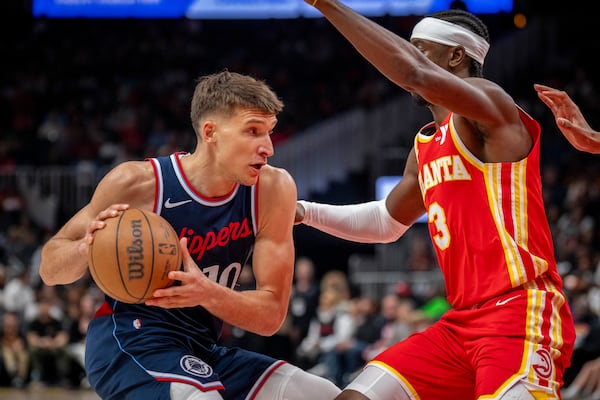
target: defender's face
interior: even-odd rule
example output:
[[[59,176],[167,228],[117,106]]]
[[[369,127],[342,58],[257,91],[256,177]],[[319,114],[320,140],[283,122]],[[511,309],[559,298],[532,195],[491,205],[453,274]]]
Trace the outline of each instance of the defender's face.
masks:
[[[448,70],[449,68],[449,61],[451,58],[451,54],[452,48],[449,46],[422,39],[411,39],[411,43],[426,57],[431,61],[442,68]]]
[[[451,54],[451,47],[423,39],[411,39],[411,43],[427,58],[434,63],[444,69],[449,70],[449,62]],[[411,93],[414,102],[419,106],[427,107],[431,104],[418,93]]]

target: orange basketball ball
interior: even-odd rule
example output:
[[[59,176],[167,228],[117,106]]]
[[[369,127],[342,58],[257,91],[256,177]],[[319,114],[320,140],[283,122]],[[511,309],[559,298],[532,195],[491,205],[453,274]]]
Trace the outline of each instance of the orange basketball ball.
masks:
[[[88,259],[90,273],[95,282],[104,293],[117,300],[127,303],[143,303],[147,298],[151,297],[154,290],[172,285],[173,281],[168,278],[168,271],[179,270],[182,262],[182,257],[178,237],[173,227],[162,217],[152,212],[134,208],[125,211],[116,217],[105,219],[106,227],[95,231],[93,243],[89,247]]]

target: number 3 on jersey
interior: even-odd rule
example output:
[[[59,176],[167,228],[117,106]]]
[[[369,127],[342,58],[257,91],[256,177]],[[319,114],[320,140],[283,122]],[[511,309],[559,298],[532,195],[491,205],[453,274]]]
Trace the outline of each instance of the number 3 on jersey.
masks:
[[[434,243],[440,250],[444,250],[449,247],[450,243],[450,234],[449,229],[446,222],[446,218],[444,210],[436,201],[430,205],[428,212],[428,221],[435,226],[435,233],[432,233],[432,238]]]

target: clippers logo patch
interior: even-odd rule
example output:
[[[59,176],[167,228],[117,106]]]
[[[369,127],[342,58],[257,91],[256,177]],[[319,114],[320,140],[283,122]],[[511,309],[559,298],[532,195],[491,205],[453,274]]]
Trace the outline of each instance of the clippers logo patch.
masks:
[[[137,330],[141,329],[142,327],[142,323],[141,319],[137,318],[139,319],[134,319],[132,323],[133,327]]]
[[[202,360],[194,356],[186,355],[181,358],[180,363],[181,368],[185,371],[191,374],[196,376],[205,378],[211,376],[213,372],[212,368]]]
[[[535,353],[533,358],[532,367],[539,378],[546,380],[550,378],[552,374],[553,366],[550,354],[547,349],[538,349]]]

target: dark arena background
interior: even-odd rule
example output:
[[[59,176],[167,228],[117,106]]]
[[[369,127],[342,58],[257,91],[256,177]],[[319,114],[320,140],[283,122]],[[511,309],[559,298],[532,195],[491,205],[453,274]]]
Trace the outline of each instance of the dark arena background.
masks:
[[[38,276],[40,246],[88,200],[96,184],[107,170],[120,162],[193,149],[194,134],[189,121],[189,104],[196,77],[225,69],[265,79],[286,104],[273,137],[276,153],[269,163],[286,168],[295,177],[300,198],[342,205],[380,199],[399,178],[416,130],[429,121],[430,113],[414,105],[408,94],[385,79],[325,20],[298,1],[281,1],[282,7],[257,8],[250,2],[233,2],[248,6],[234,9],[228,1],[174,1],[158,14],[126,8],[122,15],[101,7],[94,11],[51,6],[62,2],[7,0],[0,4],[0,316],[13,309],[19,313],[19,332],[26,337],[41,298],[50,302],[52,315],[63,323],[73,349],[85,342],[84,330],[78,328],[102,299],[89,276],[69,286],[45,287]],[[568,91],[593,127],[600,130],[600,75],[595,61],[600,48],[595,14],[582,2],[513,1],[503,2],[430,1],[432,8],[491,6],[474,11],[489,26],[492,42],[483,74],[500,85],[542,125],[542,174],[545,204],[555,243],[556,257],[577,325],[583,359],[600,356],[600,349],[584,347],[595,330],[600,312],[600,158],[574,149],[559,132],[549,111],[537,97],[532,84],[543,83]],[[317,286],[323,278],[340,272],[352,298],[369,298],[378,306],[388,294],[413,300],[416,318],[436,319],[444,309],[443,286],[424,223],[417,223],[400,241],[386,245],[356,244],[329,236],[303,225],[294,227],[297,260],[312,262]],[[0,361],[0,397],[10,399],[97,399],[89,389],[76,349],[69,353],[71,366],[66,376],[38,375],[29,364],[22,380],[8,375],[6,362]],[[315,366],[299,351],[300,339],[293,335],[291,319],[274,337],[264,338],[226,326],[222,342],[270,354],[311,368]],[[421,14],[388,6],[378,9],[364,8],[371,18],[406,38]],[[251,287],[253,278],[249,264],[239,286]],[[290,316],[296,312],[292,298]]]

